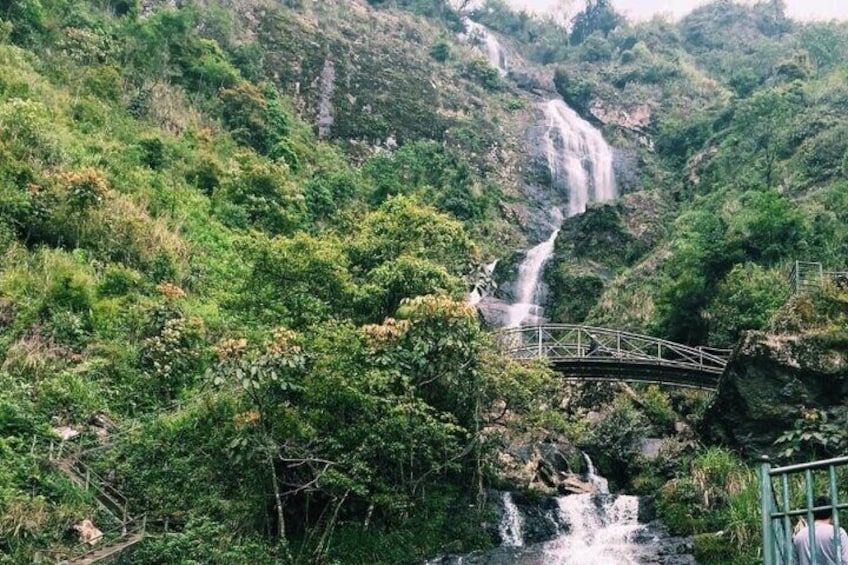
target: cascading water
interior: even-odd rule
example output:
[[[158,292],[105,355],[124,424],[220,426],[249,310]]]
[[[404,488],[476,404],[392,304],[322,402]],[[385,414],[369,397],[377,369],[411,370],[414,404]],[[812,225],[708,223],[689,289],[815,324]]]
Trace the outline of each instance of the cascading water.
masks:
[[[544,550],[545,562],[552,565],[606,565],[613,564],[622,565],[639,564],[645,551],[644,546],[634,543],[633,538],[643,526],[638,523],[638,498],[633,496],[599,495],[582,494],[562,497],[558,499],[560,520],[569,525],[569,532],[546,544]]]
[[[508,74],[508,57],[500,42],[495,35],[484,26],[465,17],[463,21],[466,31],[461,38],[475,46],[486,56],[492,66],[497,69],[501,76],[504,77]]]
[[[499,527],[499,533],[501,537],[503,546],[520,547],[524,545],[522,530],[522,520],[520,512],[512,499],[511,493],[507,492],[503,494],[503,515]]]
[[[557,227],[548,239],[528,251],[519,267],[516,289],[515,301],[508,309],[506,327],[518,327],[522,322],[540,317],[541,311],[535,300],[538,293],[538,283],[541,277],[543,267],[553,252],[556,238],[559,232]],[[562,216],[559,209],[554,209],[553,214],[556,226],[562,223]]]
[[[546,121],[546,129],[542,141],[552,185],[555,189],[567,191],[568,199],[567,218],[583,213],[590,201],[602,202],[616,198],[612,151],[600,133],[561,100],[555,99],[544,103],[542,108]],[[551,212],[552,234],[548,239],[528,251],[519,268],[519,274],[515,287],[515,301],[507,311],[506,327],[515,327],[541,317],[541,309],[539,305],[540,281],[544,266],[553,253],[554,245],[563,217],[562,211],[555,207]]]
[[[583,456],[587,466],[587,479],[596,489],[598,494],[582,494],[559,497],[557,501],[559,509],[559,521],[568,526],[568,531],[545,545],[544,551],[546,562],[552,565],[607,565],[612,563],[626,565],[639,563],[640,556],[644,553],[642,547],[631,540],[642,527],[638,522],[639,502],[636,496],[618,496],[609,494],[607,479],[596,474],[594,466],[590,458],[584,452]]]
[[[587,465],[587,477],[588,481],[595,489],[597,493],[604,494],[609,494],[609,488],[608,479],[596,474],[595,468],[593,463],[587,454],[583,453],[583,457]]]

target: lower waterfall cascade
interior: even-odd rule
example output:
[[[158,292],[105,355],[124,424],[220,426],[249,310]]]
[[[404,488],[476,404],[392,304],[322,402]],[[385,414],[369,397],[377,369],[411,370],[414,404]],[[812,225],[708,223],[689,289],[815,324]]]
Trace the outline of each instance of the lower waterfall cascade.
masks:
[[[641,563],[639,558],[643,551],[642,545],[631,541],[643,526],[638,523],[639,499],[635,496],[609,494],[607,479],[597,474],[590,458],[584,454],[587,465],[586,481],[597,489],[596,494],[574,494],[557,498],[557,515],[550,518],[559,525],[557,538],[541,545],[546,564],[555,565],[607,565],[612,563],[628,565]],[[514,547],[525,546],[521,531],[522,519],[510,493],[503,493],[503,513],[499,528],[503,545]]]

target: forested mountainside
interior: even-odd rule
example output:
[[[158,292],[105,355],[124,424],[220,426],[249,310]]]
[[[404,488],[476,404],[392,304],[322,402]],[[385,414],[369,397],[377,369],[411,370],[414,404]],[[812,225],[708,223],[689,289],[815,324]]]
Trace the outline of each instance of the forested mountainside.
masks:
[[[733,346],[747,329],[810,333],[830,345],[845,342],[845,289],[826,287],[813,299],[789,298],[788,271],[797,258],[844,270],[848,259],[848,24],[788,21],[778,0],[745,6],[719,0],[678,21],[627,22],[604,0],[591,1],[566,29],[491,1],[468,12],[444,0],[129,1],[17,0],[0,7],[0,563],[53,562],[80,541],[73,526],[89,518],[109,537],[122,528],[113,513],[63,471],[51,445],[86,451],[85,465],[127,499],[129,511],[154,533],[117,558],[124,563],[405,563],[492,546],[489,489],[507,486],[500,472],[503,446],[518,436],[563,440],[590,451],[618,488],[656,496],[658,514],[678,534],[693,535],[700,563],[749,563],[757,558],[756,480],[737,455],[685,436],[698,425],[708,397],[697,392],[563,385],[547,367],[517,364],[498,354],[466,292],[508,275],[518,252],[546,237],[538,223],[545,207],[564,198],[546,193],[551,174],[539,153],[540,102],[559,97],[601,130],[613,147],[620,198],[566,220],[546,271],[549,319],[637,330],[696,345]],[[791,456],[831,453],[845,445],[844,416],[821,405],[827,438],[801,437],[819,418],[787,430]],[[492,67],[470,19],[495,32],[508,54],[509,65]],[[668,438],[659,461],[641,458],[639,443],[648,436]],[[494,275],[484,266],[501,259]]]

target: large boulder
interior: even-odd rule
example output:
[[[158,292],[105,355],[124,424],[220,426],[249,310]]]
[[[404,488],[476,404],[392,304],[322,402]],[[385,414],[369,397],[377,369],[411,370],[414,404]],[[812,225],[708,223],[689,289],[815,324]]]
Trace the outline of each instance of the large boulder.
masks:
[[[805,410],[820,410],[840,417],[848,404],[848,336],[847,332],[817,331],[788,333],[777,335],[759,332],[750,332],[737,347],[719,384],[718,394],[706,412],[701,431],[710,439],[739,448],[748,456],[773,455],[779,450],[773,444],[779,436],[792,428]]]
[[[513,444],[499,455],[499,474],[504,481],[520,488],[529,488],[550,496],[574,493],[594,493],[596,489],[586,475],[588,469],[582,452],[573,446],[554,442],[539,442],[526,444]]]

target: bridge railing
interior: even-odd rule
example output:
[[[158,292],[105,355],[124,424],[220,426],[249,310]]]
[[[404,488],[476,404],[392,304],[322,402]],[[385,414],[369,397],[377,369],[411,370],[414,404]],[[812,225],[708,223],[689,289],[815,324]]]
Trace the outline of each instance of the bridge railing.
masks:
[[[567,324],[545,324],[504,329],[494,336],[502,350],[519,359],[547,358],[553,361],[588,360],[595,362],[627,362],[679,367],[719,374],[723,372],[730,354],[730,350],[689,346],[654,337],[605,328]]]
[[[797,564],[794,548],[795,526],[802,527],[808,524],[807,532],[811,554],[809,563],[832,563],[823,555],[817,555],[817,544],[815,540],[814,514],[821,510],[829,510],[832,516],[834,531],[838,532],[840,528],[840,512],[848,511],[848,503],[842,502],[841,494],[845,494],[843,485],[848,467],[848,456],[781,467],[772,467],[766,458],[760,469],[760,492],[763,544],[763,565],[793,565]],[[834,554],[841,565],[848,565],[848,561],[842,560],[841,540],[839,535],[833,536]],[[825,506],[816,506],[816,493],[828,492],[829,504]],[[805,524],[799,523],[803,519]]]

